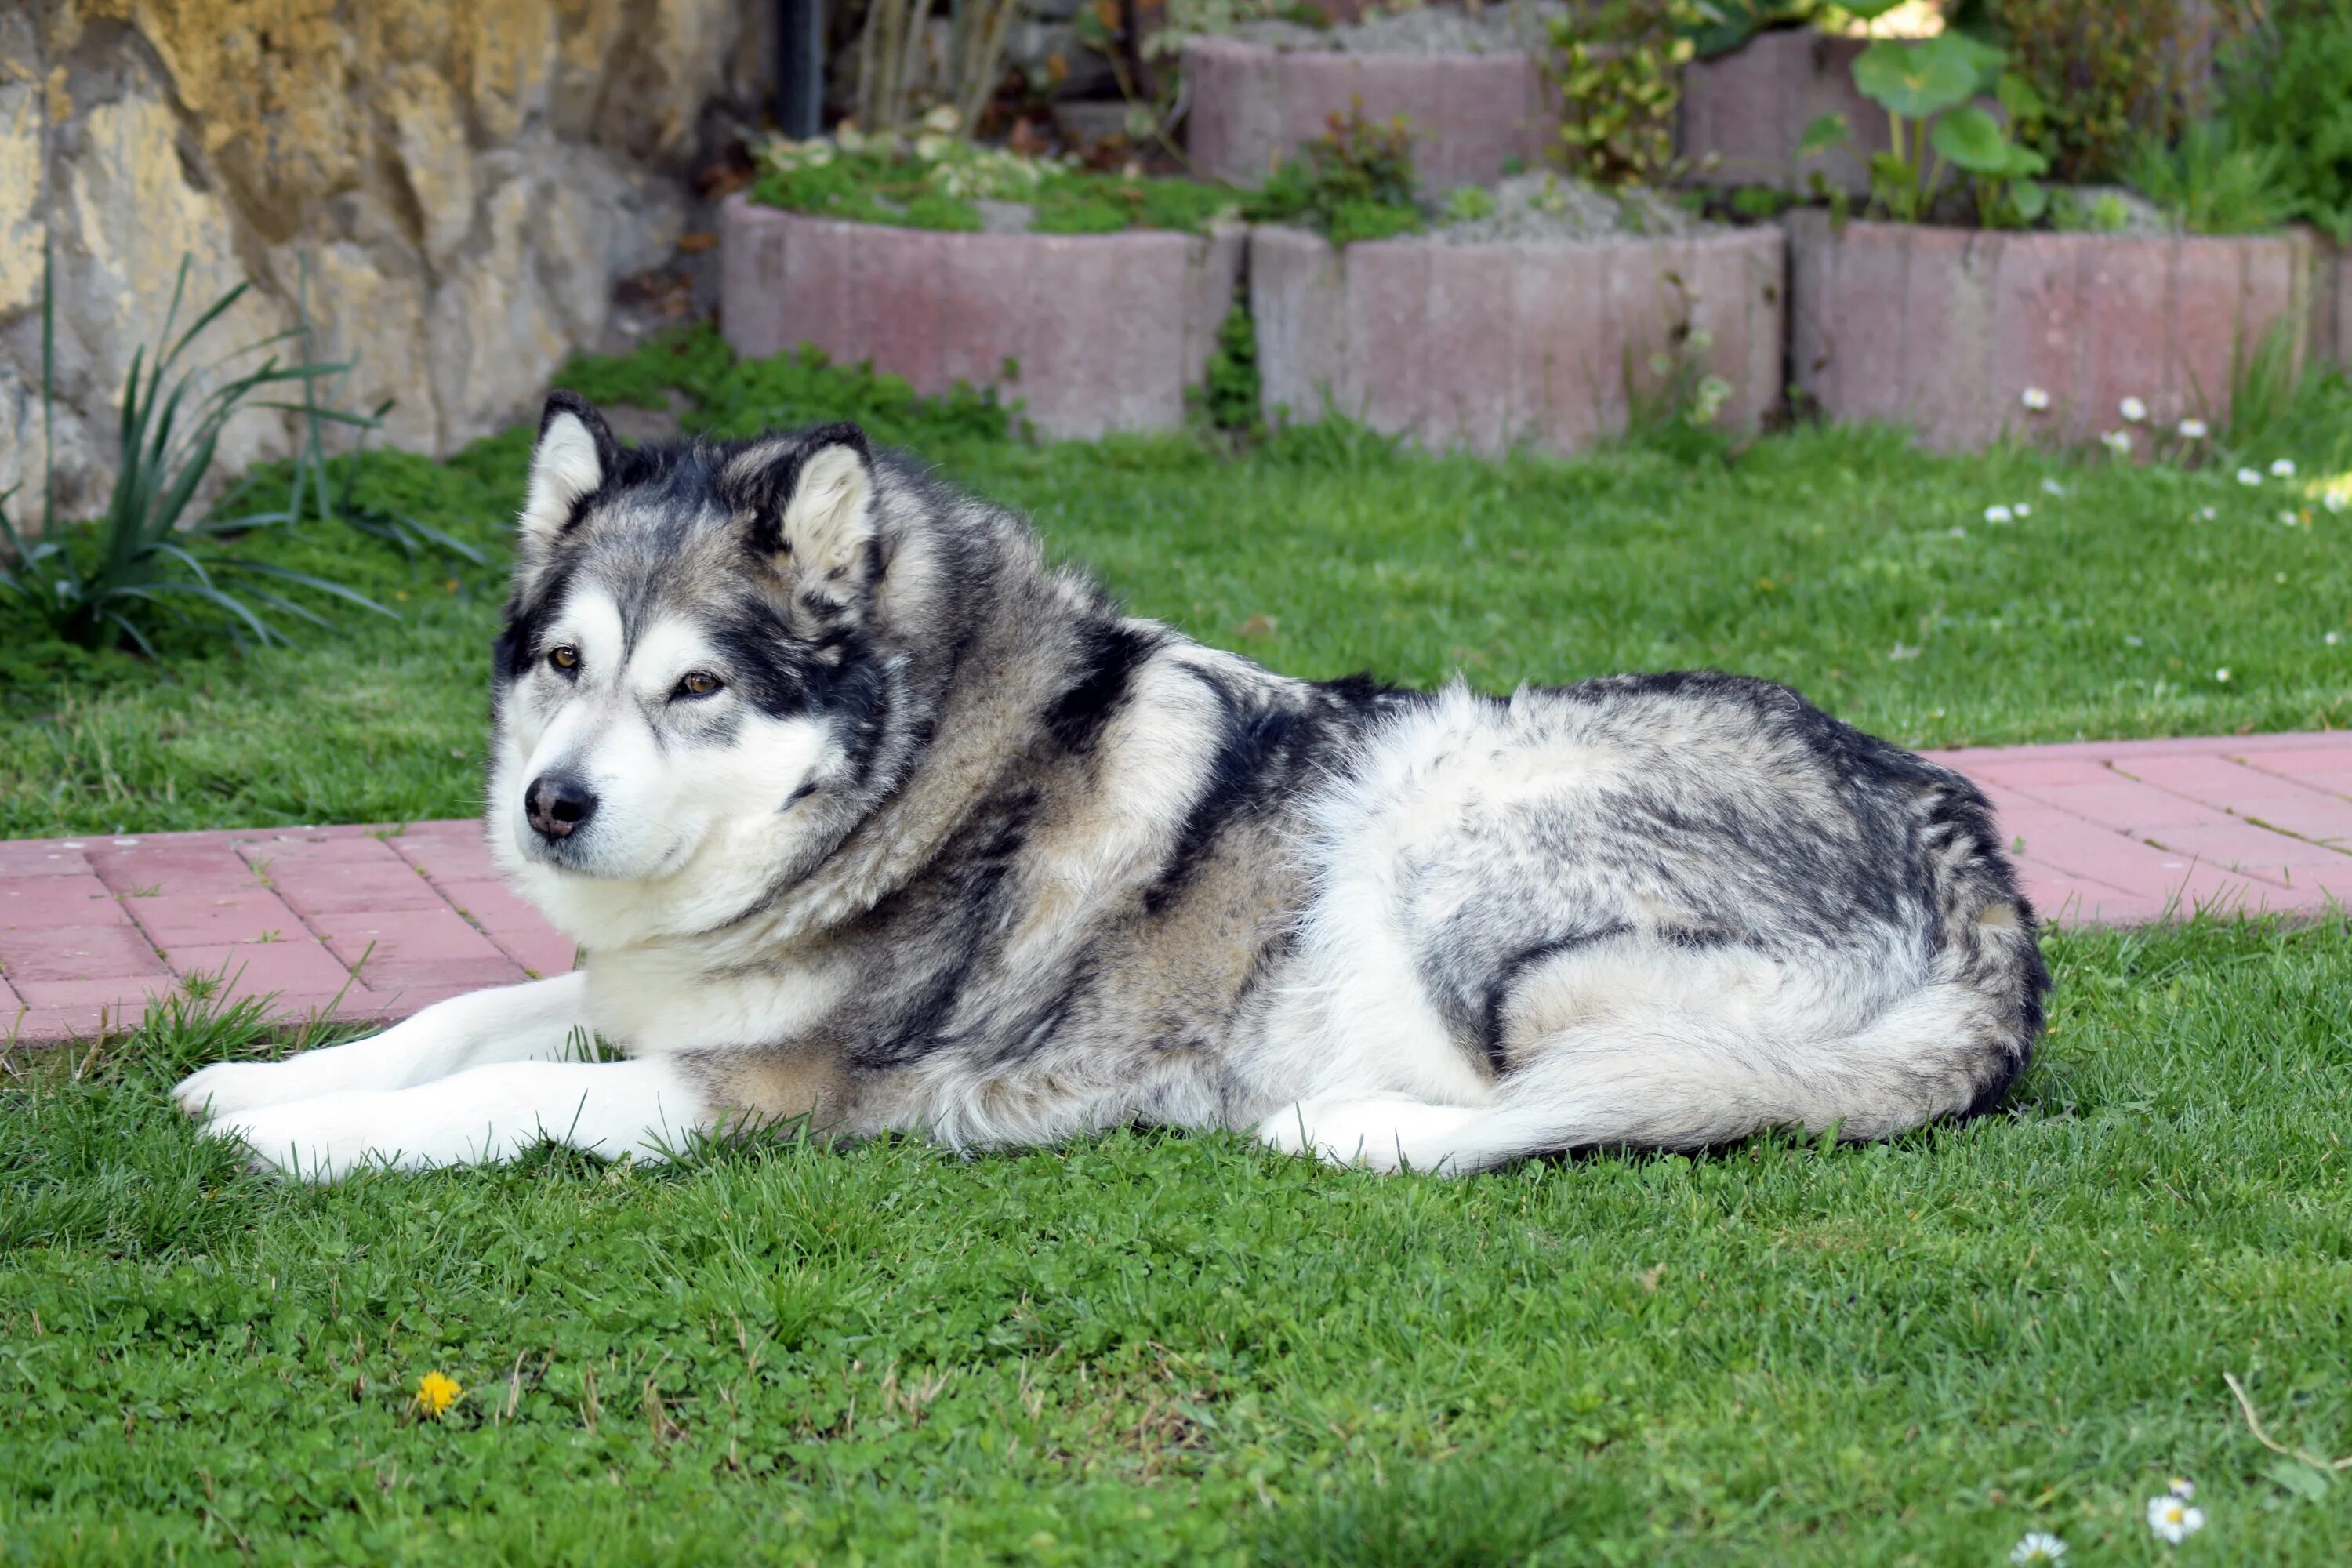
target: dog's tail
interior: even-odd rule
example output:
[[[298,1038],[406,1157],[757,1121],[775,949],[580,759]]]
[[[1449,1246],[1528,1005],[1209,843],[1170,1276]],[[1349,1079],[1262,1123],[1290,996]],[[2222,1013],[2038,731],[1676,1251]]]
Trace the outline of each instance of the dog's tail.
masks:
[[[1700,1002],[1689,993],[1591,1016],[1564,1008],[1551,1016],[1572,1020],[1521,1037],[1490,1106],[1439,1115],[1403,1129],[1397,1152],[1412,1169],[1465,1173],[1536,1154],[1615,1145],[1685,1151],[1730,1142],[1771,1126],[1790,1126],[1857,1141],[1890,1137],[1941,1118],[1977,1115],[1994,1109],[2027,1064],[2042,1025],[2046,980],[2029,907],[2013,896],[1947,909],[1944,934],[1922,980],[1850,1034],[1816,1038],[1773,1027],[1749,1008]]]

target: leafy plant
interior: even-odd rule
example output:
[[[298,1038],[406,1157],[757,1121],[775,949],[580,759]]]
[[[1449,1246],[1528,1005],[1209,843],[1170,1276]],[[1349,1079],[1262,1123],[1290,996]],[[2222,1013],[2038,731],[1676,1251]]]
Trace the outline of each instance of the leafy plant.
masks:
[[[1341,245],[1419,232],[1424,222],[1418,204],[1412,153],[1412,130],[1403,115],[1379,122],[1365,117],[1360,98],[1346,113],[1330,113],[1326,132],[1305,145],[1302,157],[1286,161],[1243,205],[1243,215],[1254,221],[1305,224]]]
[[[2047,209],[2047,194],[2035,178],[2047,169],[2041,155],[2011,140],[1991,113],[1969,101],[1986,90],[1997,91],[2013,119],[2031,118],[2042,102],[2029,83],[2003,74],[2003,52],[1958,32],[1948,32],[1922,41],[1879,40],[1855,58],[1852,74],[1859,91],[1888,111],[1892,145],[1869,161],[1874,211],[1900,223],[1929,221],[1949,170],[1958,169],[1972,182],[1978,220],[1988,226],[2018,226],[2038,220]],[[1827,115],[1808,128],[1798,151],[1801,160],[1844,142],[1852,131],[1841,115]]]
[[[2277,153],[2279,180],[2293,205],[2294,214],[2343,241],[2352,241],[2352,0],[2283,0],[2273,7],[2269,25],[2251,32],[2222,56],[2221,115],[2241,147]]]
[[[2211,235],[2244,234],[2273,230],[2295,216],[2297,202],[2287,182],[2288,157],[2281,147],[2237,145],[2229,127],[2210,121],[2190,125],[2175,146],[2168,147],[2152,138],[2140,143],[2126,174],[2132,185],[2166,210],[2177,225],[2193,233]]]
[[[54,501],[54,296],[45,258],[42,310],[42,398],[44,426],[44,507],[39,534],[28,540],[5,511],[11,492],[0,493],[0,590],[18,600],[59,639],[91,648],[125,641],[152,656],[146,621],[158,610],[191,608],[213,612],[262,645],[285,640],[260,612],[266,610],[324,626],[324,619],[266,584],[309,589],[389,616],[382,606],[341,584],[283,566],[226,555],[213,547],[223,536],[289,521],[291,510],[187,521],[197,491],[211,467],[229,420],[250,408],[309,414],[318,420],[354,418],[320,406],[257,400],[256,393],[289,383],[308,384],[349,368],[307,361],[283,366],[273,357],[205,391],[205,367],[180,368],[190,347],[247,292],[244,283],[226,292],[174,340],[190,265],[184,258],[153,357],[145,345],[133,353],[121,405],[118,470],[105,515],[94,525],[73,526],[58,518]],[[298,336],[291,331],[268,337],[228,357],[237,358]],[[242,578],[235,594],[224,584]]]
[[[1562,138],[1570,168],[1591,184],[1607,188],[1665,183],[1675,172],[1675,121],[1682,93],[1681,70],[1696,52],[1691,32],[1706,19],[1698,0],[1604,0],[1585,17],[1559,18],[1551,26],[1558,54],[1549,65],[1563,107]]]
[[[2065,182],[2082,183],[2109,180],[2122,172],[2137,146],[2149,138],[2168,143],[2208,110],[2207,66],[2218,46],[2239,33],[2261,13],[2264,0],[2139,0],[2126,5],[2111,0],[1980,0],[1957,19],[1998,41],[2010,56],[2010,68],[2032,87],[2050,109],[2027,141]],[[2340,72],[2330,84],[2340,97],[2346,79]]]

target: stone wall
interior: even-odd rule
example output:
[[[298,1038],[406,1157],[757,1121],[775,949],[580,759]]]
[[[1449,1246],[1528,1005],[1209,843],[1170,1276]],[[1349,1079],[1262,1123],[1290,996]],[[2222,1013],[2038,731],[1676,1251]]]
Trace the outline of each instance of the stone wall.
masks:
[[[528,415],[560,361],[605,327],[615,281],[670,256],[687,205],[683,169],[714,114],[755,102],[771,56],[761,0],[0,0],[0,490],[21,480],[37,493],[40,470],[40,291],[44,245],[54,258],[60,501],[78,510],[94,505],[110,468],[120,387],[135,349],[157,338],[183,257],[190,263],[183,321],[240,281],[254,287],[206,340],[215,354],[290,327],[304,271],[320,357],[357,362],[339,401],[363,408],[392,396],[387,434],[395,443],[440,453]],[[232,426],[224,468],[285,451],[289,431],[260,415]]]

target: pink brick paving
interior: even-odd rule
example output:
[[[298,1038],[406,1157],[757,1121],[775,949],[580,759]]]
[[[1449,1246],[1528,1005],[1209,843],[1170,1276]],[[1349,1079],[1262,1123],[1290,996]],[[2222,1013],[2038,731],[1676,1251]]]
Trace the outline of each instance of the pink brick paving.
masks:
[[[0,842],[0,1038],[37,1045],[126,1028],[152,997],[170,993],[184,975],[226,975],[230,995],[267,994],[281,1020],[394,1021],[448,994],[569,970],[573,947],[496,879],[476,821]],[[2310,914],[2352,900],[2352,732],[2068,744],[1933,753],[1978,780],[1994,800],[2036,907],[2063,924],[2137,924],[2200,909]]]

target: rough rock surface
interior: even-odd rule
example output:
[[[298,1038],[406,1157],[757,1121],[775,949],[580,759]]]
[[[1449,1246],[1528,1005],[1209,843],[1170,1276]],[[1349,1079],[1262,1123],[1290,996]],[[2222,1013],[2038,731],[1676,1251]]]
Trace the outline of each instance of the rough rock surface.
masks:
[[[526,415],[558,363],[604,328],[615,281],[670,255],[687,203],[678,174],[713,104],[751,100],[767,60],[764,4],[746,0],[37,0],[0,8],[0,489],[40,479],[40,293],[44,247],[54,259],[59,500],[68,512],[93,505],[110,471],[119,396],[133,352],[157,339],[184,256],[188,267],[183,323],[239,282],[253,287],[205,341],[214,356],[294,326],[298,294],[307,292],[319,357],[357,362],[338,397],[348,407],[397,399],[386,421],[394,442],[443,452]],[[289,431],[259,414],[231,426],[223,469],[286,451]]]

